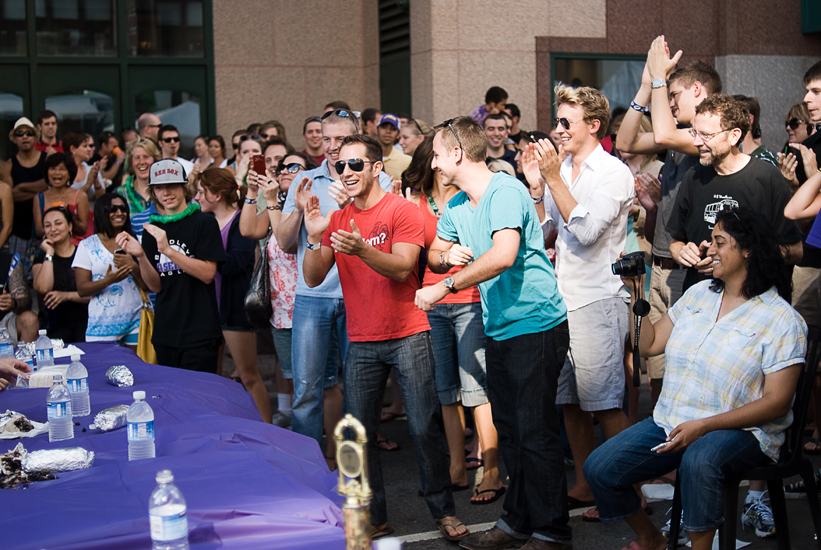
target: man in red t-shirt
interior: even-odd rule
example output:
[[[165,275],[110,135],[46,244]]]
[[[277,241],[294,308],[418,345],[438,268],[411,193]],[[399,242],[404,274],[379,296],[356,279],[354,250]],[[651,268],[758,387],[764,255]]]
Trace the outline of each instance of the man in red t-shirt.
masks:
[[[374,495],[371,505],[371,520],[375,537],[393,532],[388,525],[385,494],[376,436],[379,405],[391,367],[395,369],[405,405],[410,430],[420,464],[422,492],[441,532],[451,541],[467,537],[468,530],[456,517],[444,437],[440,425],[438,400],[434,383],[433,355],[427,316],[414,305],[415,293],[420,287],[417,269],[418,256],[424,245],[424,221],[418,208],[399,196],[387,193],[377,184],[382,165],[382,147],[373,137],[352,134],[344,139],[335,168],[353,202],[323,218],[317,196],[311,196],[303,219],[309,237],[302,270],[308,287],[319,286],[333,266],[337,264],[345,304],[350,345],[344,371],[345,391],[345,410],[363,423],[368,435],[369,479]]]

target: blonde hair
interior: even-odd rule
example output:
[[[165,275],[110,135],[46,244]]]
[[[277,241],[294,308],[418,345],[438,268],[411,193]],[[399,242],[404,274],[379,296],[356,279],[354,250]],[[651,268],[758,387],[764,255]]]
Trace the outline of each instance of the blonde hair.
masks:
[[[599,120],[600,124],[596,136],[599,141],[605,138],[607,133],[610,117],[609,101],[603,93],[591,87],[584,87],[574,88],[561,84],[555,87],[554,92],[556,99],[555,103],[557,108],[564,104],[568,104],[578,106],[582,108],[584,113],[583,119],[586,124],[592,124],[594,120]]]
[[[515,171],[512,165],[508,162],[504,160],[500,159],[495,159],[488,164],[488,168],[493,172],[504,172],[511,176],[516,177]]]
[[[161,160],[162,156],[155,142],[149,138],[139,137],[137,139],[127,143],[126,145],[129,162],[129,172],[131,175],[135,175],[133,162],[131,162],[131,158],[133,150],[138,147],[143,148],[154,160],[154,162]]]

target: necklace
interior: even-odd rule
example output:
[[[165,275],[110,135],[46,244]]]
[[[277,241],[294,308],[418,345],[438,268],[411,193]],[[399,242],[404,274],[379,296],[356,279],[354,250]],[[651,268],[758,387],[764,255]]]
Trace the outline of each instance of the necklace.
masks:
[[[433,211],[436,218],[441,218],[441,214],[432,196],[429,195],[427,198],[430,206]]]
[[[200,209],[199,204],[192,203],[183,211],[179,213],[171,215],[166,215],[152,214],[149,219],[153,223],[162,223],[164,224],[176,222],[189,216]]]

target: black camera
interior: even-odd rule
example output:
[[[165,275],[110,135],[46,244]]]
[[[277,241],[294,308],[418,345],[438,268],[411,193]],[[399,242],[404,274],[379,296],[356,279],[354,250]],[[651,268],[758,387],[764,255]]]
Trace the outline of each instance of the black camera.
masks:
[[[640,251],[626,254],[610,266],[614,275],[628,277],[637,277],[645,274],[645,253]]]

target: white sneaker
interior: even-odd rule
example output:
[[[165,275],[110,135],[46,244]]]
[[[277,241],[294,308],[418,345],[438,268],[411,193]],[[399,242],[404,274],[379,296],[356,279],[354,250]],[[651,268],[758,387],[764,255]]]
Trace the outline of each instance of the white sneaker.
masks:
[[[283,428],[289,428],[291,425],[292,414],[291,411],[277,411],[273,416],[272,421],[273,425]]]
[[[765,491],[763,495],[757,499],[745,504],[746,508],[741,517],[742,527],[745,531],[747,527],[753,527],[757,536],[761,538],[772,537],[775,533],[775,529],[772,511],[769,505],[769,498],[764,499]]]
[[[678,545],[683,546],[687,544],[689,540],[689,534],[686,528],[683,527],[681,517],[679,520],[679,526]],[[668,539],[671,527],[671,520],[668,520],[666,524],[660,530],[663,535]],[[666,514],[670,514],[673,508],[669,508]]]

